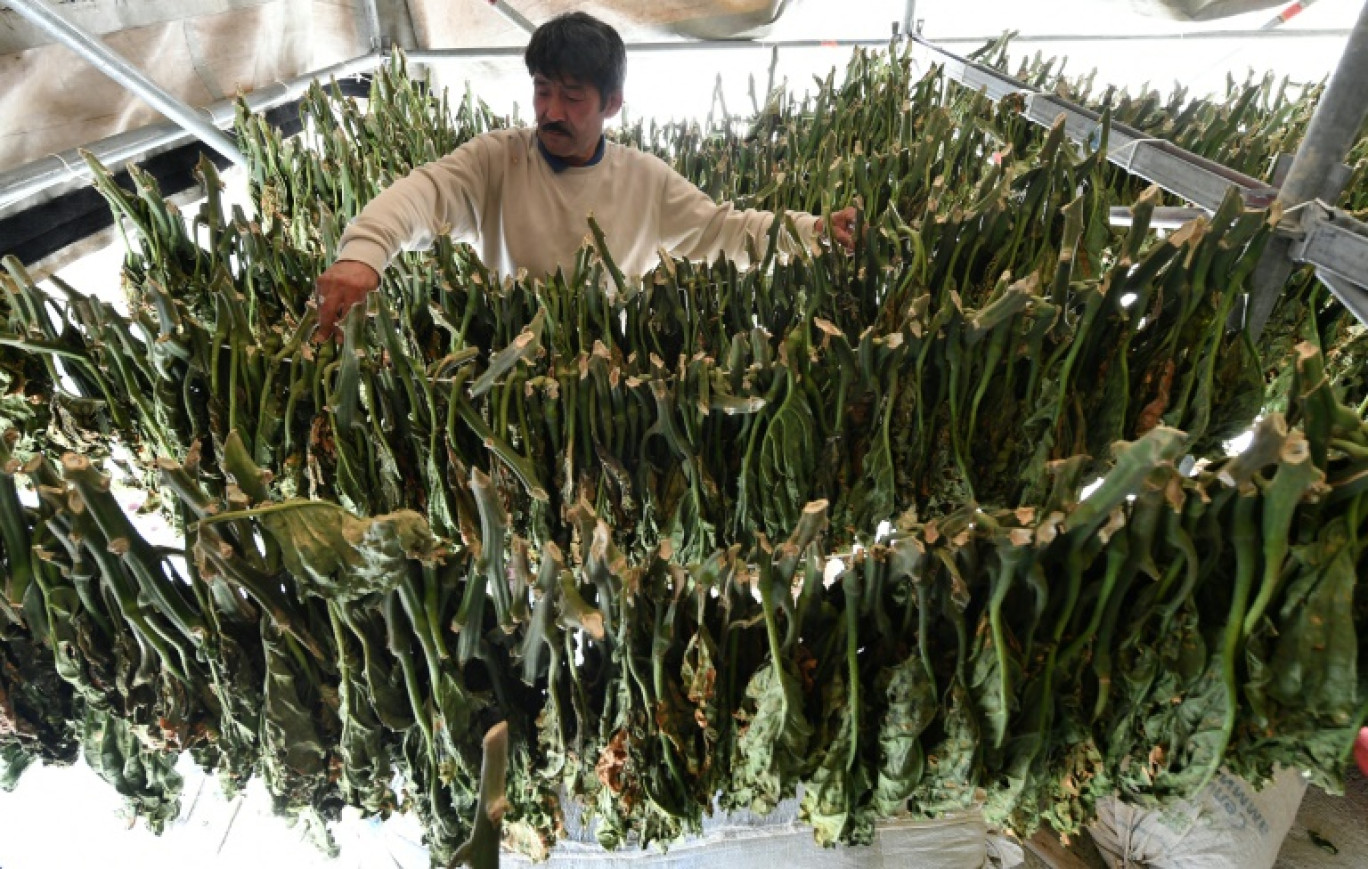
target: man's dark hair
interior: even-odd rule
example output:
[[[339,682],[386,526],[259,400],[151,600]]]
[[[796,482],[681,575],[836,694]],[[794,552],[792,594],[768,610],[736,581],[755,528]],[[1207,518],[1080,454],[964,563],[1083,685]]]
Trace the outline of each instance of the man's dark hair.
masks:
[[[530,75],[542,75],[561,82],[569,78],[592,84],[599,90],[602,108],[613,95],[622,91],[625,76],[626,56],[623,41],[614,28],[582,11],[559,15],[536,29],[525,52],[524,59]]]

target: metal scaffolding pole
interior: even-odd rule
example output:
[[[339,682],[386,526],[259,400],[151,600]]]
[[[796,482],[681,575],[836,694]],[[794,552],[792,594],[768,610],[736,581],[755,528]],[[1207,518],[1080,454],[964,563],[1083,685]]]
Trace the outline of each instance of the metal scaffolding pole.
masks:
[[[1277,190],[1258,179],[1243,174],[1123,124],[1114,123],[1110,126],[1108,160],[1131,174],[1141,177],[1212,212],[1216,210],[1230,188],[1236,187],[1249,207],[1265,208],[1276,198]],[[1060,117],[1064,117],[1066,134],[1076,142],[1087,143],[1099,132],[1101,119],[1098,113],[1049,93],[1042,92],[1000,71],[954,54],[914,34],[911,38],[918,58],[941,66],[947,78],[971,89],[982,91],[995,102],[1009,96],[1022,96],[1024,103],[1023,115],[1032,122],[1048,127]]]
[[[1335,79],[1342,84],[1332,102],[1329,91],[1321,100],[1327,114],[1320,124],[1343,142],[1337,157],[1303,165],[1301,172],[1309,174],[1308,166],[1321,174],[1310,195],[1302,196],[1297,220],[1287,220],[1265,250],[1280,250],[1276,256],[1266,253],[1253,282],[1257,290],[1262,273],[1272,292],[1264,297],[1261,327],[1286,280],[1292,262],[1304,262],[1334,279],[1326,284],[1357,317],[1368,312],[1368,225],[1343,212],[1309,202],[1317,195],[1334,198],[1333,186],[1344,179],[1339,163],[1363,119],[1364,96],[1356,103],[1349,88],[1368,77],[1368,44],[1361,36],[1365,23],[1361,20],[1355,31],[1360,39],[1352,41]],[[1107,159],[1127,172],[1150,181],[1211,213],[1232,187],[1237,189],[1248,208],[1265,209],[1279,199],[1279,189],[1121,124],[1111,124]],[[985,94],[995,102],[1013,94],[1024,98],[1023,116],[1045,127],[1063,115],[1066,134],[1078,142],[1089,142],[1098,129],[1098,114],[1048,93],[1043,93],[995,69],[965,59],[915,35],[910,39],[927,60],[941,65],[947,78]],[[1326,136],[1318,133],[1318,150],[1325,151]],[[1281,275],[1267,276],[1272,268],[1282,268]],[[1240,326],[1237,314],[1233,326]]]
[[[134,93],[158,111],[239,165],[246,165],[246,159],[231,138],[208,122],[193,109],[166,92],[128,61],[108,48],[98,39],[66,20],[42,0],[6,0],[10,8],[91,63],[100,71]]]
[[[628,54],[702,50],[742,50],[811,49],[841,47],[887,47],[890,41],[886,38],[874,39],[853,39],[831,40],[806,39],[761,41],[739,40],[685,40],[665,42],[629,43],[625,47]],[[410,62],[429,64],[438,62],[480,60],[504,57],[521,57],[526,50],[525,46],[498,46],[481,48],[420,50],[405,52]]]
[[[488,0],[490,6],[492,7],[506,19],[530,34],[536,30],[536,25],[503,0]]]
[[[1368,91],[1364,85],[1368,78],[1368,3],[1364,4],[1346,45],[1340,61],[1318,104],[1277,198],[1285,212],[1326,195],[1327,186],[1334,171],[1346,157],[1368,112]],[[1254,276],[1246,320],[1252,335],[1256,336],[1262,331],[1293,268],[1293,247],[1299,239],[1291,235],[1281,234],[1270,241]],[[1297,228],[1305,228],[1305,218],[1314,210],[1303,210],[1295,218]],[[1368,274],[1356,276],[1360,283],[1368,282]]]
[[[35,195],[61,184],[89,180],[92,174],[78,151],[87,150],[103,164],[113,169],[159,150],[184,144],[192,138],[176,124],[160,123],[119,134],[25,164],[0,174],[0,213]],[[380,54],[368,54],[283,82],[277,82],[253,91],[244,97],[248,107],[255,112],[265,111],[297,98],[305,92],[313,81],[349,78],[371,72],[384,61]],[[203,109],[214,125],[229,125],[234,121],[237,99],[220,100]]]
[[[910,35],[914,33],[916,0],[906,0],[903,17],[901,25],[901,33],[905,35]]]
[[[1261,29],[1248,30],[1218,30],[1165,33],[1094,33],[1090,34],[1058,33],[1018,34],[1011,38],[1011,45],[1041,43],[1156,42],[1171,42],[1238,40],[1271,40],[1317,38],[1343,38],[1354,32],[1349,28]],[[956,45],[985,45],[1001,37],[996,35],[929,38],[932,43],[939,46]]]
[[[384,36],[382,32],[377,4],[377,0],[361,0],[362,12],[365,22],[365,31],[369,51],[377,52],[387,48],[383,43]]]

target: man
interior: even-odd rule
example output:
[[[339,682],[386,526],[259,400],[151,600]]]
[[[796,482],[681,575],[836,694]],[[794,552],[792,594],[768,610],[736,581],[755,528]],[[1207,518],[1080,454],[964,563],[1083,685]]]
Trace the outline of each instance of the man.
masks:
[[[659,249],[681,258],[708,260],[723,254],[741,263],[747,261],[747,239],[763,250],[774,215],[756,210],[738,211],[729,203],[719,205],[655,156],[604,141],[603,124],[622,108],[626,50],[615,29],[584,13],[568,13],[537,28],[524,55],[533,82],[536,129],[500,130],[476,137],[443,158],[415,169],[370,202],[342,235],[337,261],[318,278],[319,339],[330,338],[347,311],[379,286],[381,272],[398,250],[425,248],[440,233],[477,244],[484,262],[502,273],[543,275],[572,266],[594,216],[620,269],[626,274],[639,276],[658,264]],[[791,213],[802,245],[810,245],[825,231],[820,216]],[[832,215],[832,238],[850,249],[855,215],[853,206]],[[781,248],[792,251],[793,243],[781,233]]]
[[[1368,727],[1363,727],[1360,731],[1354,747],[1354,756],[1360,770],[1364,776],[1368,777]]]

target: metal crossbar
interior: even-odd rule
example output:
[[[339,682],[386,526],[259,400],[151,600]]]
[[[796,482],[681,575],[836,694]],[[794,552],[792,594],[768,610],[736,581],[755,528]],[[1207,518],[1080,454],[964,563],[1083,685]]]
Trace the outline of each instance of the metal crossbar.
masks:
[[[1280,228],[1276,254],[1262,263],[1254,285],[1273,284],[1280,292],[1295,262],[1315,266],[1318,275],[1334,278],[1326,284],[1361,322],[1368,322],[1368,226],[1340,210],[1316,202],[1316,209],[1307,208],[1298,221],[1289,221]],[[1279,188],[1121,124],[1112,124],[1108,132],[1108,161],[1209,212],[1214,212],[1231,188],[1237,189],[1248,208],[1264,209],[1279,201],[1286,207],[1302,204],[1289,201]],[[914,34],[909,37],[921,59],[941,66],[945,75],[963,86],[980,91],[995,102],[1012,95],[1024,98],[1024,116],[1036,124],[1050,126],[1063,117],[1067,136],[1077,143],[1097,145],[1101,118],[1096,112],[1035,88],[1003,72],[959,56]],[[1248,325],[1256,335],[1261,329],[1277,295],[1256,300]],[[1349,61],[1362,66],[1364,58],[1356,56]]]

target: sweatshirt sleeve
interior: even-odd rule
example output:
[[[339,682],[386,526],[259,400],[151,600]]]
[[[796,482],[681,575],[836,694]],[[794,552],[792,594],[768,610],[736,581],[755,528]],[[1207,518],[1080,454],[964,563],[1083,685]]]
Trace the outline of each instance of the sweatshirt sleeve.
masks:
[[[755,250],[763,255],[775,213],[752,209],[738,211],[732,203],[719,203],[661,161],[658,168],[663,174],[663,191],[660,200],[660,233],[662,246],[672,255],[693,260],[713,260],[721,253],[742,266],[750,264],[746,240],[753,237]],[[796,254],[803,247],[811,247],[816,241],[818,216],[790,211],[790,215],[798,231],[798,241],[794,241],[791,233],[781,230],[778,239],[780,251]]]
[[[498,143],[488,135],[472,139],[444,157],[414,169],[371,200],[345,230],[340,241],[337,259],[363,262],[381,273],[390,260],[402,250],[419,250],[427,247],[440,235],[449,235],[459,241],[473,241],[479,236],[481,219],[486,201],[497,194],[498,180],[495,176],[498,161],[494,158]]]

